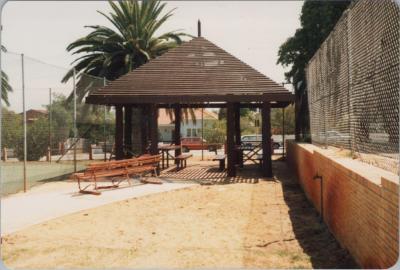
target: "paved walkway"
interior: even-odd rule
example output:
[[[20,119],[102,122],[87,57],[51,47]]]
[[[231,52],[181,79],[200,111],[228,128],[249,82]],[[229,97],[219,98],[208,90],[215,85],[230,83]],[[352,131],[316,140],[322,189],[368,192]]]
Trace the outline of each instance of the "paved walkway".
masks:
[[[83,210],[96,207],[118,201],[162,192],[189,187],[195,184],[175,183],[165,183],[161,185],[143,184],[135,182],[133,186],[127,186],[112,190],[103,190],[101,196],[87,195],[77,193],[77,184],[74,182],[52,182],[34,188],[26,193],[20,193],[6,197],[1,200],[1,236],[9,234],[17,231],[29,226],[62,216]]]

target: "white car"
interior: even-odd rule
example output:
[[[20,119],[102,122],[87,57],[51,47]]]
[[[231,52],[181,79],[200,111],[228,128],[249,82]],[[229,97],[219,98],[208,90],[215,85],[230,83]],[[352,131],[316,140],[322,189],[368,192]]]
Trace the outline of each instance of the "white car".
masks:
[[[327,131],[326,134],[327,139],[334,140],[339,140],[341,141],[346,140],[350,140],[351,138],[349,134],[347,133],[341,133],[337,131],[333,130],[329,130],[331,131]]]
[[[262,135],[260,134],[253,134],[251,135],[245,135],[241,136],[241,139],[242,145],[247,146],[257,146],[261,144],[262,142]],[[271,137],[271,141],[273,149],[279,149],[280,145],[278,142],[274,142],[272,138]]]

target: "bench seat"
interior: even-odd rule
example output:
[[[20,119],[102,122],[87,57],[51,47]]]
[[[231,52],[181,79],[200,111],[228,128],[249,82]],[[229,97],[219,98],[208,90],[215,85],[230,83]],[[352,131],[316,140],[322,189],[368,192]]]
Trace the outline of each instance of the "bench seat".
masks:
[[[113,188],[118,187],[123,180],[127,180],[130,186],[131,184],[130,176],[137,175],[140,177],[147,173],[152,173],[156,175],[158,174],[158,168],[160,160],[160,155],[146,155],[136,158],[104,162],[90,163],[84,172],[77,173],[73,174],[73,178],[77,180],[79,189],[81,193],[88,193],[97,195],[101,194],[96,190],[104,188]],[[106,178],[108,177],[112,177],[112,185],[108,186],[98,186],[96,181],[102,178]],[[95,183],[90,184],[83,188],[81,186],[81,181],[91,181]],[[89,186],[94,186],[94,191],[89,191],[87,190]],[[123,177],[116,181],[115,177]]]
[[[193,155],[194,154],[185,153],[183,154],[182,154],[174,158],[177,160],[177,170],[180,170],[187,167],[187,159],[191,158]]]
[[[219,161],[219,169],[220,171],[224,171],[225,169],[225,162],[226,156],[225,154],[221,154],[219,155],[215,155],[212,160],[215,161]]]

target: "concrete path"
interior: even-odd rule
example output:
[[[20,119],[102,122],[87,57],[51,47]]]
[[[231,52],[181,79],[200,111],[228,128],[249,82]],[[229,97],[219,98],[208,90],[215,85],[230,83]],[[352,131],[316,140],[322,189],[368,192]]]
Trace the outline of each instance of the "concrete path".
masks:
[[[26,227],[75,212],[96,207],[114,202],[137,197],[193,186],[195,184],[165,183],[161,185],[147,184],[142,184],[136,181],[133,186],[125,186],[118,189],[110,190],[103,190],[100,196],[81,194],[77,193],[77,184],[73,182],[54,182],[41,185],[32,189],[26,193],[20,193],[6,197],[1,200],[1,236],[13,233]]]

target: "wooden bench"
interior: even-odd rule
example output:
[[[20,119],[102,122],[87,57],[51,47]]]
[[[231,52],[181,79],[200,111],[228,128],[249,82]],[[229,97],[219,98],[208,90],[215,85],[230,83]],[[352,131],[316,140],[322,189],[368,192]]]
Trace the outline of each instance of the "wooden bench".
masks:
[[[194,155],[186,153],[184,154],[182,154],[176,157],[175,158],[176,162],[177,160],[177,165],[176,169],[177,171],[187,167],[187,159],[188,159]]]
[[[78,181],[79,192],[89,194],[100,195],[99,189],[113,188],[117,188],[122,181],[127,180],[130,186],[131,184],[130,176],[137,175],[140,177],[150,172],[156,175],[160,160],[160,155],[149,156],[149,155],[146,155],[136,158],[113,161],[89,164],[87,168],[84,172],[72,174],[74,178]],[[98,180],[102,178],[107,178],[111,176],[111,185],[102,186],[98,186]],[[93,182],[84,187],[81,186],[81,181],[89,181]],[[93,185],[93,190],[87,189]],[[117,180],[116,177],[122,177]]]
[[[225,169],[225,163],[226,155],[222,154],[220,155],[215,155],[212,160],[215,161],[219,161],[219,169],[220,171],[224,171]]]

